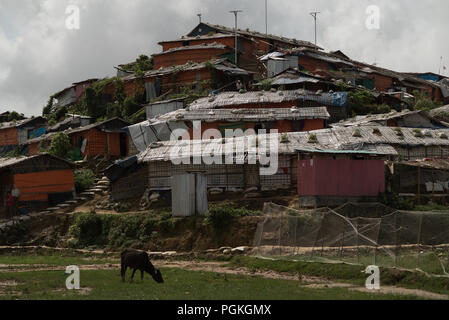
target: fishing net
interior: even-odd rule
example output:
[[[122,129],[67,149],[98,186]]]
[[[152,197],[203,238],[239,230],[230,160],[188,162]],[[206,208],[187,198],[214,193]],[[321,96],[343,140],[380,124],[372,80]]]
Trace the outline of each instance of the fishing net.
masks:
[[[265,220],[259,224],[254,239],[254,255],[270,257],[280,257],[296,260],[318,261],[325,262],[342,262],[365,265],[372,265],[410,269],[419,269],[429,274],[448,275],[445,270],[449,270],[449,212],[423,212],[401,211],[395,210],[380,204],[355,204],[349,203],[335,209],[326,208],[314,210],[303,211],[268,203],[264,206]]]

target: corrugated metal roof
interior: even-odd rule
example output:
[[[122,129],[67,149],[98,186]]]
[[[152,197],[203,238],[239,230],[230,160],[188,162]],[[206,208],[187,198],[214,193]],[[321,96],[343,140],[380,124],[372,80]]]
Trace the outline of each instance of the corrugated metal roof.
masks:
[[[308,41],[299,40],[268,34],[266,34],[254,31],[248,30],[237,29],[237,34],[250,37],[255,37],[273,40],[290,44],[291,45],[302,46],[321,49],[323,49]],[[206,25],[223,33],[227,33],[234,34],[236,29],[220,25],[216,25],[208,23],[201,23]]]
[[[153,56],[157,56],[181,51],[198,50],[211,49],[222,49],[231,48],[227,46],[219,43],[213,42],[215,43],[207,44],[208,43],[198,45],[186,46],[179,47],[173,48],[170,49],[160,53],[153,54]]]
[[[413,111],[405,110],[400,112],[394,111],[385,114],[381,114],[358,116],[344,121],[340,121],[339,123],[332,124],[333,127],[344,126],[348,126],[373,125],[377,122],[385,122],[385,121],[398,119],[413,115],[420,115],[430,120],[440,124],[445,127],[441,122],[431,116],[422,110]]]
[[[312,149],[298,148],[296,150],[302,153],[309,153],[330,154],[350,154],[371,155],[382,155],[385,153],[379,152],[368,151],[362,150],[326,150]]]
[[[50,132],[55,131],[59,131],[62,126],[70,124],[73,122],[77,120],[86,119],[92,119],[91,117],[79,115],[66,115],[69,116],[65,119],[48,128],[47,132],[48,131]]]
[[[158,117],[154,120],[161,121],[195,121],[195,120],[208,122],[217,121],[262,121],[285,120],[319,119],[329,119],[330,117],[326,107],[313,107],[311,108],[293,108],[289,109],[285,108],[261,109],[211,109],[189,110],[181,109]]]
[[[190,110],[213,109],[228,106],[247,104],[279,103],[290,101],[294,102],[298,99],[303,91],[292,91],[280,91],[276,92],[266,91],[255,92],[253,91],[244,93],[234,92],[224,92],[217,95],[210,96],[205,98],[201,98],[195,101],[189,106]],[[295,105],[293,102],[291,106]]]
[[[323,105],[333,105],[334,95],[338,95],[340,93],[323,93],[317,94],[314,92],[300,89],[298,90],[272,91],[252,91],[244,93],[234,92],[224,92],[217,95],[212,95],[208,97],[199,99],[193,102],[189,107],[190,110],[211,109],[226,107],[231,107],[236,105],[255,104],[280,103],[285,102],[292,102],[292,106],[296,105],[297,100],[315,101]]]
[[[24,157],[4,158],[0,158],[0,169],[6,169],[6,168],[14,166],[26,161],[33,160],[33,159],[42,157],[43,158],[51,158],[59,161],[64,162],[72,166],[72,167],[76,167],[77,166],[73,163],[67,160],[48,154],[38,154],[40,155],[36,155],[28,157]]]
[[[299,148],[315,150],[345,150],[368,151],[388,155],[397,155],[398,153],[393,146],[409,147],[432,146],[440,146],[449,147],[449,140],[439,136],[442,134],[449,136],[449,129],[428,130],[431,135],[422,137],[416,137],[412,128],[402,128],[402,135],[400,136],[396,133],[395,128],[385,127],[363,127],[357,128],[357,135],[353,128],[341,128],[326,129],[309,132],[300,132],[284,134],[258,135],[257,138],[259,141],[266,140],[268,136],[274,139],[278,139],[278,154],[295,154]],[[244,153],[249,151],[248,143],[245,143],[247,137],[238,137],[237,138],[195,141],[177,141],[159,142],[140,154],[138,158],[140,162],[163,161],[169,161],[175,158],[184,158],[190,155],[196,157],[201,156],[201,150],[215,150],[216,152],[223,150],[224,146],[223,142],[234,142],[244,146]],[[185,149],[189,144],[193,147],[193,151],[182,156],[179,151]],[[310,141],[312,133],[316,138],[316,140]]]
[[[442,170],[449,170],[449,159],[433,159],[429,161],[428,160],[416,161],[409,161],[395,162],[395,164],[405,165],[417,167],[433,169]]]
[[[299,47],[288,50],[288,52],[293,55],[298,54],[305,55],[317,59],[333,63],[340,63],[359,68],[359,72],[360,71],[367,73],[375,73],[397,79],[402,82],[403,81],[407,81],[424,85],[428,85],[434,87],[440,87],[438,84],[430,82],[412,75],[398,72],[362,62],[350,59],[345,59],[340,55],[333,53],[328,53],[320,51],[305,47]]]
[[[144,105],[147,106],[152,106],[156,105],[172,103],[173,102],[183,101],[189,96],[184,96],[184,97],[173,99],[165,100],[151,103]]]
[[[210,35],[196,36],[182,36],[181,38],[174,40],[167,40],[159,42],[158,44],[170,43],[184,41],[199,40],[210,39],[214,39],[231,38],[236,37],[232,34],[219,33],[215,33]]]
[[[39,119],[43,121],[46,121],[46,119],[40,116],[38,117],[37,117],[21,120],[9,122],[0,123],[0,130],[3,129],[19,127],[21,127],[31,122]]]
[[[156,70],[151,70],[144,73],[144,78],[148,78],[186,71],[190,71],[203,69],[208,67],[208,62],[216,67],[215,68],[225,71],[234,72],[240,74],[249,75],[249,72],[243,69],[237,67],[226,59],[212,59],[211,61],[198,63],[193,62],[189,62],[183,65],[172,66],[168,67],[162,67]],[[126,76],[122,78],[123,81],[127,81],[139,78],[133,74],[132,75]]]
[[[86,126],[68,130],[65,132],[68,134],[86,131],[95,128],[108,124],[110,122],[117,120],[123,122],[123,127],[125,127],[128,125],[130,125],[130,123],[118,117],[115,118],[106,120],[106,121],[96,123],[92,124]]]
[[[116,117],[117,118],[110,119],[105,121],[92,124],[82,127],[67,130],[59,132],[51,132],[34,139],[27,140],[24,144],[28,145],[47,140],[51,140],[55,135],[62,132],[68,135],[74,133],[86,131],[91,129],[96,128],[109,123],[109,122],[117,120],[121,121],[124,123],[123,127],[130,125],[130,123],[120,118]]]

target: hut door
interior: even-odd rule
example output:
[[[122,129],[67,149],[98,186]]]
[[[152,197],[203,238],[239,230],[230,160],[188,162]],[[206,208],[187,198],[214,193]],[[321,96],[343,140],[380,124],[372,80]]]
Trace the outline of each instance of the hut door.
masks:
[[[120,136],[120,153],[121,157],[126,157],[128,152],[127,151],[127,135],[125,133],[121,133]]]

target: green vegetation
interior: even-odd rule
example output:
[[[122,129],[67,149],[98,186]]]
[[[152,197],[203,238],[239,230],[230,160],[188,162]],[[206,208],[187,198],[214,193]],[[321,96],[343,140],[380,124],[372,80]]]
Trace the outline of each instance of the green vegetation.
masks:
[[[423,205],[418,205],[411,199],[406,199],[403,197],[399,197],[397,194],[390,193],[384,194],[379,198],[379,202],[391,208],[407,211],[428,211],[426,212],[435,211],[447,211],[449,208],[446,206],[441,205],[431,202],[427,204]]]
[[[225,203],[217,206],[211,207],[206,217],[206,223],[210,224],[216,232],[220,233],[225,230],[231,225],[234,218],[236,217],[255,216],[260,216],[262,212],[249,210],[244,208],[234,208]]]
[[[122,66],[123,70],[127,71],[128,72],[132,72],[138,77],[142,77],[146,71],[153,70],[154,66],[154,63],[153,58],[151,58],[146,55],[141,54],[136,60],[137,61]]]
[[[348,93],[348,111],[354,115],[358,115],[379,114],[391,112],[391,108],[387,105],[379,105],[375,103],[376,99],[369,90],[355,90]]]
[[[213,70],[216,69],[215,63],[214,65],[211,61],[209,61],[205,62],[206,69],[207,67],[209,70]]]
[[[260,86],[261,90],[265,91],[269,91],[271,88],[273,81],[273,79],[265,79],[261,81],[260,82]]]
[[[42,115],[42,116],[46,118],[49,126],[55,125],[57,122],[62,121],[69,111],[67,107],[60,107],[56,105],[54,105],[54,98],[55,97],[51,96],[48,101],[47,105],[43,108]]]
[[[415,137],[423,137],[423,134],[421,129],[414,129],[413,132]]]
[[[50,145],[49,152],[50,154],[64,159],[68,159],[70,156],[70,152],[72,148],[69,136],[62,132],[59,132],[52,141]]]
[[[245,267],[251,270],[272,270],[277,272],[281,272],[319,277],[335,280],[344,281],[359,285],[364,285],[366,278],[363,265],[339,264],[334,264],[315,262],[296,261],[284,260],[273,260],[253,258],[251,257],[239,256],[233,258],[228,265],[238,267]],[[382,285],[391,285],[409,288],[425,290],[445,294],[449,293],[449,278],[429,277],[421,273],[387,268],[381,268],[381,281]],[[371,264],[372,260],[366,264]]]
[[[141,300],[265,300],[273,299],[286,300],[321,300],[392,299],[417,299],[409,296],[399,296],[357,292],[342,288],[315,289],[302,287],[295,281],[268,279],[257,277],[238,275],[227,275],[210,272],[197,272],[174,269],[160,268],[166,283],[157,285],[147,274],[143,284],[137,276],[133,283],[128,282],[122,283],[119,274],[119,270],[81,270],[81,291],[70,291],[65,288],[66,275],[61,271],[40,271],[13,273],[15,272],[0,273],[0,281],[14,281],[17,286],[8,286],[3,289],[0,299],[53,300],[120,300],[124,299]]]
[[[23,238],[23,235],[27,233],[29,230],[30,226],[28,222],[20,222],[22,223],[17,223],[7,227],[3,228],[0,233],[0,245],[11,245],[19,243]]]
[[[169,232],[174,229],[177,219],[171,217],[171,215],[162,213],[158,215],[145,214],[121,215],[99,215],[92,213],[81,213],[76,215],[69,232],[72,237],[69,246],[73,248],[98,247],[105,247],[103,246],[118,248],[128,247],[143,248],[147,242],[157,235],[154,232],[158,230],[163,230]]]
[[[75,170],[74,175],[74,180],[77,193],[81,193],[87,190],[94,184],[95,180],[95,175],[92,170],[88,169],[82,169],[78,170]]]
[[[110,264],[115,264],[120,263],[118,254],[116,257],[111,257],[103,255],[93,255],[89,253],[82,254],[78,254],[74,252],[66,252],[56,253],[43,251],[43,252],[20,254],[2,254],[0,257],[0,264],[5,265],[27,265],[27,268],[38,267],[42,265],[51,266],[87,265]]]
[[[422,110],[427,111],[427,112],[440,107],[443,105],[439,102],[435,100],[435,101],[432,100],[427,93],[420,91],[416,90],[412,93],[415,97],[415,102],[414,109],[417,110]]]
[[[359,129],[355,129],[353,133],[353,137],[362,137],[361,130]]]
[[[20,120],[25,119],[24,114],[19,114],[18,112],[14,111],[13,111],[9,113],[8,117],[8,121],[11,122]]]
[[[317,134],[310,134],[308,138],[308,143],[318,143],[318,139],[316,135]]]
[[[18,146],[16,147],[5,155],[4,157],[7,158],[13,158],[20,157],[24,155],[23,152],[23,148],[22,146]]]
[[[419,211],[445,211],[447,212],[449,208],[446,206],[441,205],[431,202],[427,203],[429,204],[423,205],[418,205],[414,207],[414,210]]]

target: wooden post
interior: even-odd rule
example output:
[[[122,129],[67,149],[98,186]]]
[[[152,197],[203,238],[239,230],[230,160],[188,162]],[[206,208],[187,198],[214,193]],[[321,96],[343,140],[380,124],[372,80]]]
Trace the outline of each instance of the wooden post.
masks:
[[[421,214],[420,217],[419,224],[418,237],[417,246],[418,250],[417,254],[418,266],[420,265],[420,245],[421,239],[422,223],[424,214]]]
[[[321,256],[320,254],[321,258],[323,256],[324,248],[324,237],[322,240],[321,252]]]
[[[357,262],[360,263],[360,259],[359,244],[359,233],[358,222],[358,218],[356,221],[356,237],[357,253]]]
[[[421,196],[421,168],[422,167],[418,166],[418,203],[420,206],[421,202],[421,198],[420,200]]]
[[[345,226],[343,223],[343,229],[341,241],[340,256],[340,261],[342,258],[344,244],[345,232]]]
[[[398,247],[398,243],[399,231],[397,218],[398,212],[396,212],[395,215],[395,249],[394,262],[395,268],[397,265]]]

